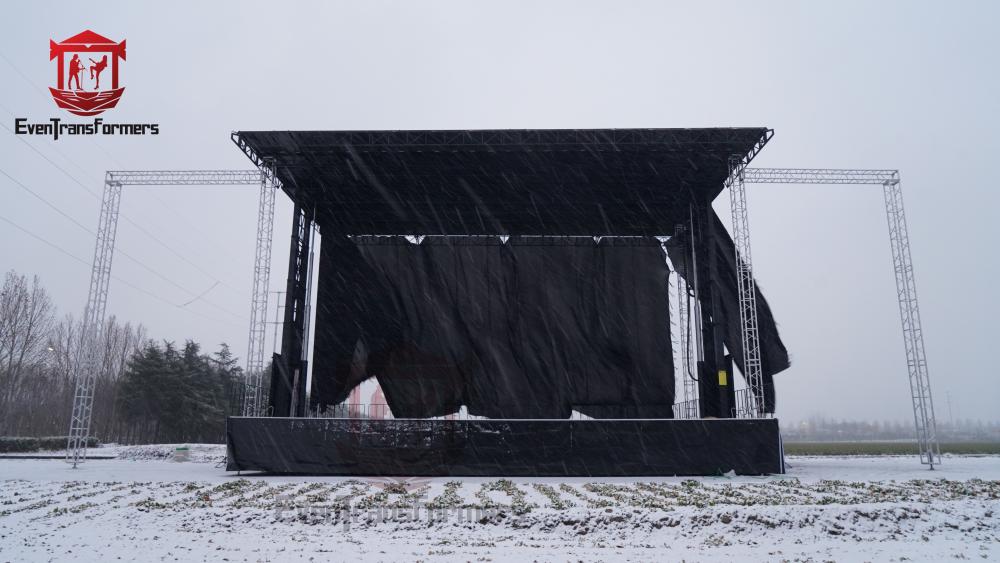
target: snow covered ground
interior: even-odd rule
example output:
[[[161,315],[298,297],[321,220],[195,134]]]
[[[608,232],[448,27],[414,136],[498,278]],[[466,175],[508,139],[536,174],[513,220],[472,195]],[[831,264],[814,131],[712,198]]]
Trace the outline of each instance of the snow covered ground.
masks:
[[[90,461],[74,471],[60,460],[0,459],[0,561],[74,560],[79,561],[153,560],[276,561],[372,560],[377,561],[615,561],[893,561],[1000,560],[1000,457],[950,457],[932,474],[910,457],[790,457],[788,475],[770,477],[539,479],[444,478],[372,479],[240,475],[225,472],[219,463],[225,454],[220,445],[191,446],[189,463],[170,461],[170,446],[103,448],[97,452],[118,455],[118,459]]]

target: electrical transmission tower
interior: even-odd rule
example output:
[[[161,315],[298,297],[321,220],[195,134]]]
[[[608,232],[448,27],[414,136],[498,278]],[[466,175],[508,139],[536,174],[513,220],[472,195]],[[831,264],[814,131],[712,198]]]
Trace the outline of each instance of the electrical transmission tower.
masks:
[[[746,168],[743,173],[745,183],[819,184],[865,184],[882,186],[894,268],[898,302],[907,363],[913,411],[920,453],[921,462],[933,469],[935,464],[941,464],[939,445],[936,433],[936,424],[914,275],[908,231],[898,170],[802,169]]]
[[[274,210],[274,194],[278,185],[273,173],[262,170],[123,171],[107,171],[101,207],[87,304],[85,309],[81,338],[81,348],[76,359],[76,384],[67,450],[67,460],[75,467],[86,459],[97,375],[100,365],[98,340],[104,323],[119,214],[122,188],[127,185],[163,186],[172,185],[260,185],[256,262],[254,272],[254,289],[250,333],[250,349],[256,356],[247,359],[247,375],[256,374],[256,385],[251,385],[253,379],[248,379],[246,395],[257,397],[253,403],[254,410],[248,412],[245,400],[243,414],[257,414],[259,410],[259,392],[267,298],[271,238]],[[265,288],[262,295],[258,291],[259,286]],[[260,265],[263,258],[268,264]],[[256,315],[258,309],[264,313]]]

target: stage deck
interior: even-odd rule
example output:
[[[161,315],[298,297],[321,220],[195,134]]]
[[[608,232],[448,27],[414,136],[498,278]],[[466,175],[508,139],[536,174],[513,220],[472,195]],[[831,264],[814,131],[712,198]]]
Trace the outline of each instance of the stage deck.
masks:
[[[785,472],[777,419],[710,419],[688,420],[654,419],[578,420],[471,420],[230,417],[227,424],[227,470],[293,474],[377,476],[633,476],[716,475],[732,471],[742,475],[777,474]]]

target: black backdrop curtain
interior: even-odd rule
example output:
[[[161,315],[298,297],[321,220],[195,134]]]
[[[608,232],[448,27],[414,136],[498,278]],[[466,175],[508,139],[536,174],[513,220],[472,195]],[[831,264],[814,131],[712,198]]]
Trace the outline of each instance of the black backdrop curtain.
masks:
[[[470,414],[498,418],[568,418],[572,408],[598,418],[670,418],[675,397],[667,293],[668,270],[659,241],[650,237],[510,237],[505,243],[497,237],[425,237],[420,244],[399,236],[328,237],[323,238],[320,255],[312,393],[313,409],[341,403],[357,383],[376,376],[396,417],[429,417],[454,413],[464,403]]]

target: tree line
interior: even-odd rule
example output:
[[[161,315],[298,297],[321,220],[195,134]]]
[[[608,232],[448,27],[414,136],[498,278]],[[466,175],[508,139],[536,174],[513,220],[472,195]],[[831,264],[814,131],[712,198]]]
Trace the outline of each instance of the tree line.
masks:
[[[815,416],[805,420],[797,421],[781,420],[781,431],[783,439],[787,441],[831,441],[854,440],[881,440],[886,441],[915,440],[916,432],[913,421],[867,421],[830,419],[820,416]],[[988,421],[965,419],[951,420],[938,418],[936,422],[937,436],[941,440],[960,442],[1000,442],[1000,421]]]
[[[92,341],[97,348],[97,371],[91,434],[103,442],[132,443],[195,442],[221,442],[224,437],[225,417],[241,405],[244,377],[237,359],[224,342],[212,354],[205,354],[198,343],[188,340],[182,346],[150,339],[144,326],[119,321],[114,315],[107,318]],[[0,296],[0,436],[62,436],[68,432],[83,342],[82,321],[69,314],[58,320],[54,305],[37,276],[30,279],[11,270],[6,274]]]

